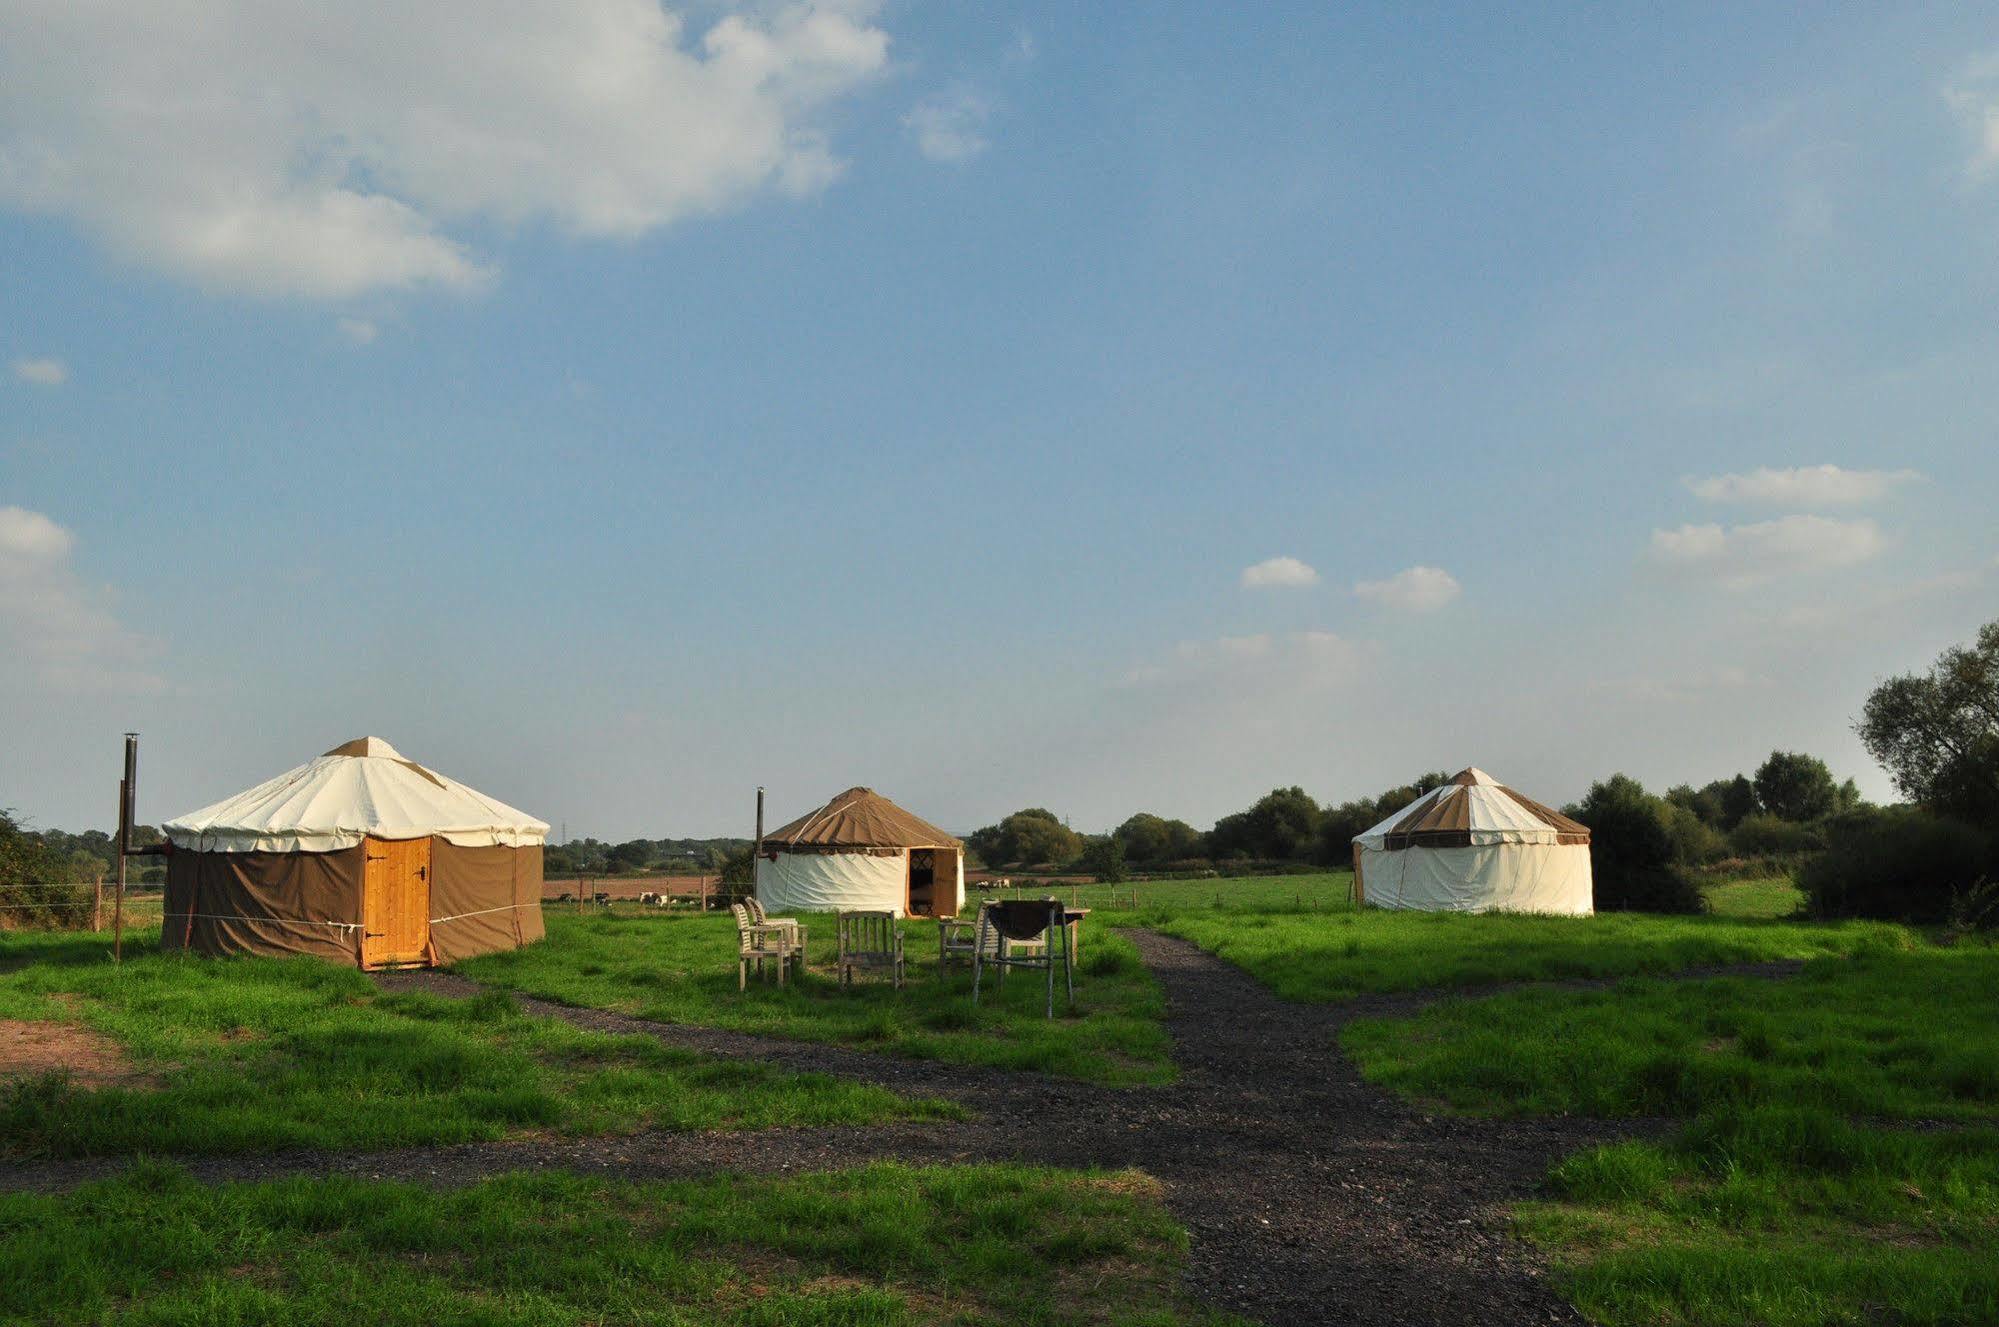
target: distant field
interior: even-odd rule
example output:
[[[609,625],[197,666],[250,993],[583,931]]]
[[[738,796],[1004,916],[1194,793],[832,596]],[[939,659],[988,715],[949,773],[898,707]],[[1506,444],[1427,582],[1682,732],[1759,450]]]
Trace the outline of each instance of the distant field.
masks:
[[[1703,892],[1714,915],[1742,918],[1782,919],[1796,916],[1804,906],[1804,895],[1788,876],[1763,879],[1731,881],[1705,886]]]
[[[1606,978],[1669,973],[1689,967],[1850,953],[1863,948],[1909,948],[1918,941],[1908,928],[1882,923],[1812,924],[1726,917],[1673,917],[1630,913],[1577,917],[1392,912],[1376,910],[1239,912],[1144,909],[1138,920],[1190,941],[1250,971],[1283,998],[1324,1002],[1364,993],[1568,978]]]
[[[0,1153],[62,1155],[238,1152],[300,1147],[354,1148],[495,1139],[533,1128],[578,1133],[864,1122],[950,1112],[867,1086],[778,1072],[753,1064],[712,1062],[645,1037],[604,1035],[521,1015],[503,993],[457,1002],[413,993],[383,994],[365,974],[310,958],[209,960],[161,953],[156,931],[128,935],[125,963],[109,963],[110,936],[52,933],[0,935],[0,1017],[61,1038],[57,1063],[21,1076],[0,1063]]]

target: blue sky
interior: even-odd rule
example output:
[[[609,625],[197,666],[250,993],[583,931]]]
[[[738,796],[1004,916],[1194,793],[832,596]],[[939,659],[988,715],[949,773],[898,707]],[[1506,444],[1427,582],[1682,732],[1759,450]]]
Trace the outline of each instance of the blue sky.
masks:
[[[1890,791],[1849,731],[1866,689],[1998,617],[1999,13],[1974,7],[1546,9],[1525,20],[1480,6],[685,5],[595,0],[538,8],[348,6],[330,22],[291,7],[205,0],[171,20],[0,0],[0,803],[63,827],[107,820],[121,730],[144,731],[143,815],[185,811],[364,732],[583,835],[743,832],[759,782],[781,820],[857,782],[961,829],[1035,802],[1097,830],[1141,808],[1205,823],[1281,783],[1332,801],[1473,762],[1549,801],[1620,769],[1657,786],[1730,774],[1778,746],[1820,752],[1878,797]]]

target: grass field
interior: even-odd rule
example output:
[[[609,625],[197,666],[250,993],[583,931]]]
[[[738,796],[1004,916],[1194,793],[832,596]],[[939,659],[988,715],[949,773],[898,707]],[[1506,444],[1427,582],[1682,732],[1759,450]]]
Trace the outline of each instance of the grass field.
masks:
[[[1209,910],[1180,912],[1161,910],[1140,912],[1138,921],[1182,937],[1251,972],[1283,998],[1306,1002],[1336,1000],[1364,993],[1440,987],[1471,987],[1516,981],[1665,974],[1696,966],[1909,948],[1919,941],[1907,928],[1883,923],[1808,924],[1723,916],[1675,917],[1640,914],[1604,914],[1583,918],[1398,912],[1372,910],[1292,911]]]
[[[253,1324],[528,1327],[729,1324],[745,1327],[899,1327],[921,1323],[1120,1324],[1143,1327],[1221,1322],[1186,1303],[1178,1284],[1186,1237],[1165,1213],[1153,1182],[1135,1174],[1083,1175],[998,1166],[915,1169],[887,1164],[831,1175],[633,1185],[555,1175],[505,1176],[453,1191],[360,1180],[314,1179],[207,1187],[158,1165],[62,1197],[0,1195],[0,1321],[58,1324]]]
[[[1603,1147],[1569,1159],[1552,1176],[1552,1197],[1520,1212],[1521,1230],[1555,1250],[1568,1291],[1584,1309],[1608,1324],[1970,1323],[1999,1321],[1999,977],[1999,949],[1921,946],[1815,961],[1795,980],[1630,981],[1606,992],[1535,988],[1445,1003],[1413,1018],[1350,1025],[1344,1043],[1372,1079],[1442,1108],[1481,1112],[1676,1116],[1688,1122],[1670,1141]],[[1915,1121],[1946,1121],[1955,1127],[1910,1129]]]
[[[159,953],[156,934],[129,937],[124,964],[108,963],[108,937],[41,933],[0,935],[0,1018],[74,1024],[106,1038],[129,1057],[132,1076],[124,1085],[86,1088],[65,1073],[0,1079],[0,1151],[17,1154],[210,1153],[297,1147],[353,1148],[491,1139],[538,1128],[580,1133],[858,1122],[948,1112],[942,1105],[908,1102],[880,1089],[745,1064],[711,1062],[644,1037],[609,1036],[521,1015],[503,993],[460,1002],[413,994],[382,994],[361,972],[305,958],[212,961]]]
[[[1804,895],[1789,877],[1767,878],[1726,881],[1708,885],[1703,890],[1714,915],[1741,918],[1783,919],[1798,915],[1804,903]]]
[[[1068,1014],[1058,974],[1057,1017],[1045,1019],[1045,980],[1039,972],[1016,973],[1000,988],[988,973],[980,1007],[971,1005],[971,973],[963,965],[938,973],[936,923],[916,918],[903,923],[907,969],[904,989],[897,992],[883,976],[864,974],[843,990],[829,971],[837,949],[831,916],[807,916],[812,972],[784,989],[753,981],[748,992],[738,992],[734,921],[726,914],[622,915],[599,912],[580,917],[549,911],[547,943],[461,962],[457,970],[480,981],[575,1005],[611,1009],[654,1020],[708,1025],[805,1040],[842,1043],[914,1057],[1035,1070],[1113,1084],[1156,1083],[1172,1078],[1161,994],[1130,945],[1093,916],[1085,922],[1077,982],[1077,1013]]]

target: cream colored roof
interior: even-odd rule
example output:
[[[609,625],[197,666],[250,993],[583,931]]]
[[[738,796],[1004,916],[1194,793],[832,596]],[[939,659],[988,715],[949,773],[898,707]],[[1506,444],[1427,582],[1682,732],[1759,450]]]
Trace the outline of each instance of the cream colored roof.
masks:
[[[210,851],[330,851],[353,847],[365,837],[406,839],[436,836],[460,846],[524,846],[544,843],[549,825],[409,760],[381,738],[365,737],[345,744],[251,789],[163,823],[162,830],[177,847]]]
[[[1507,787],[1476,767],[1470,767],[1354,838],[1353,842],[1369,849],[1397,849],[1414,846],[1461,846],[1506,843],[1588,843],[1588,827]]]

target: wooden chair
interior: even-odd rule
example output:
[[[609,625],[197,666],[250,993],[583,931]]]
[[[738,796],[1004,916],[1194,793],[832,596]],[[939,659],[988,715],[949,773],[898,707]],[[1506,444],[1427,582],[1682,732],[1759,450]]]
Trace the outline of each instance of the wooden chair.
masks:
[[[1075,1008],[1073,966],[1066,910],[1058,899],[1050,897],[1039,900],[1012,900],[982,903],[980,910],[981,925],[989,924],[998,937],[997,952],[989,957],[982,948],[974,953],[973,1004],[979,1003],[983,969],[989,965],[997,968],[1002,982],[1008,967],[1041,968],[1047,972],[1047,1018],[1053,1018],[1054,972],[1058,959],[1063,969],[1070,1009]]]
[[[795,934],[796,961],[802,966],[805,961],[805,953],[807,945],[807,928],[795,919],[787,917],[771,917],[767,915],[759,899],[753,895],[745,897],[745,905],[749,911],[751,919],[755,924],[791,928]]]
[[[978,952],[983,948],[993,948],[1001,941],[985,916],[982,905],[974,919],[954,918],[939,918],[939,972],[947,968],[951,962],[961,960],[970,965],[975,964]]]
[[[749,911],[743,904],[734,904],[732,910],[737,924],[739,947],[739,991],[746,990],[749,967],[754,960],[759,977],[763,976],[765,959],[776,960],[778,985],[785,985],[786,969],[798,952],[792,928],[757,924],[751,919]]]
[[[903,938],[893,912],[872,910],[840,911],[837,916],[839,978],[842,985],[851,985],[854,969],[890,969],[896,990],[902,987],[904,972]]]

